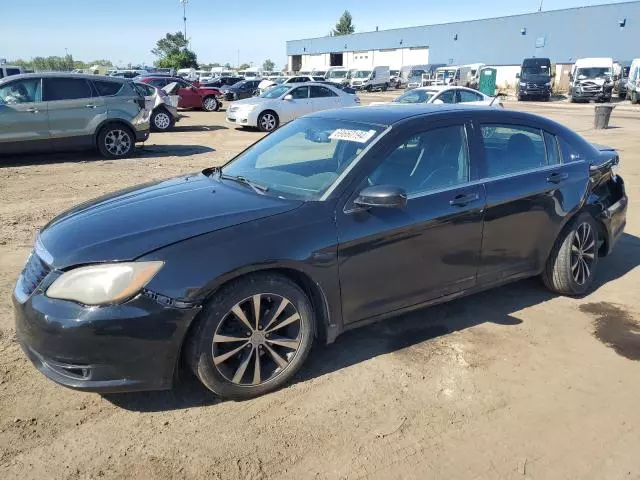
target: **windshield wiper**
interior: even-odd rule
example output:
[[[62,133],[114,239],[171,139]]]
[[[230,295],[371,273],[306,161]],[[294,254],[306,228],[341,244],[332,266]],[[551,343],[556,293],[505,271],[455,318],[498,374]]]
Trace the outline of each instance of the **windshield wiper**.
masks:
[[[223,179],[234,181],[243,185],[249,186],[251,188],[257,193],[263,195],[269,190],[269,187],[252,181],[243,176],[238,175],[238,176],[231,175],[220,173],[220,178]]]

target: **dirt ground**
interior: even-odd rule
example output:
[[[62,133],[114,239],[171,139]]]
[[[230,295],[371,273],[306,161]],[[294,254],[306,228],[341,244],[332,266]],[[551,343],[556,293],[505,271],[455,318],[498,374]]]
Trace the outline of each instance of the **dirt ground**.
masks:
[[[174,133],[154,134],[133,159],[105,162],[92,152],[0,158],[0,479],[168,478],[249,479],[415,478],[640,479],[640,148],[640,109],[621,105],[614,111],[611,130],[592,130],[593,105],[507,103],[507,107],[533,111],[567,124],[592,141],[612,145],[621,151],[620,173],[626,180],[630,202],[627,231],[612,255],[600,262],[596,289],[582,300],[553,296],[532,279],[344,334],[333,346],[316,348],[295,382],[280,391],[246,402],[221,402],[188,377],[174,391],[102,396],[67,390],[46,379],[31,366],[15,341],[11,293],[38,228],[54,215],[82,201],[135,184],[194,171],[223,162],[262,134],[237,130],[224,124],[224,113],[189,112]],[[385,95],[366,95],[366,102]]]

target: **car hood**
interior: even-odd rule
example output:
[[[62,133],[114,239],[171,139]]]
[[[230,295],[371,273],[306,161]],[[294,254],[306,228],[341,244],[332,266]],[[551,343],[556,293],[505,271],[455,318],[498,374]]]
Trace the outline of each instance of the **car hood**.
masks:
[[[156,249],[199,235],[292,210],[300,206],[303,202],[260,195],[241,185],[234,185],[200,173],[135,187],[108,195],[77,206],[55,218],[40,233],[40,241],[53,258],[53,266],[58,269],[74,265],[100,262],[133,260]]]

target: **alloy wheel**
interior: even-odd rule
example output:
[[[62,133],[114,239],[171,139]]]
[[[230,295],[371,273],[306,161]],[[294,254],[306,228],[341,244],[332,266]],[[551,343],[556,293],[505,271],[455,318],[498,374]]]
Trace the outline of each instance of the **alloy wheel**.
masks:
[[[212,348],[212,355],[214,366],[227,381],[240,386],[256,386],[274,379],[287,369],[298,352],[303,335],[303,326],[299,312],[290,300],[279,295],[268,293],[263,293],[251,296],[239,302],[223,317],[214,334]]]
[[[105,148],[111,155],[118,156],[126,155],[130,151],[132,144],[130,135],[125,131],[121,129],[115,129],[109,131],[105,137]]]
[[[205,99],[204,106],[207,111],[214,111],[216,108],[217,104],[217,100],[213,98],[209,98]]]
[[[574,234],[571,246],[571,271],[574,281],[579,285],[584,285],[590,278],[595,260],[596,250],[596,243],[593,229],[589,223],[585,222],[578,226]]]
[[[276,126],[276,120],[273,114],[269,113],[264,113],[261,119],[261,124],[262,128],[266,131],[272,131]]]
[[[154,119],[154,123],[156,127],[160,130],[166,130],[170,125],[171,121],[168,114],[167,114],[163,112],[160,112],[155,115]]]

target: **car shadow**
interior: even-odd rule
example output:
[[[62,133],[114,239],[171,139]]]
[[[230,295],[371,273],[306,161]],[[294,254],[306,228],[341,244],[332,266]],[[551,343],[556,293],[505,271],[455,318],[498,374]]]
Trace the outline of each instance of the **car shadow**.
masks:
[[[210,132],[218,130],[226,130],[229,128],[225,126],[207,125],[176,125],[169,131],[170,133],[177,132]]]
[[[330,346],[315,346],[300,372],[293,378],[292,383],[302,382],[328,374],[376,357],[398,351],[458,331],[486,323],[507,327],[523,323],[520,319],[514,316],[514,312],[551,300],[557,296],[545,288],[539,278],[530,278],[443,304],[418,310],[344,333]],[[224,401],[207,390],[189,373],[184,373],[171,391],[131,393],[103,395],[107,400],[123,409],[148,412],[174,410],[200,406],[213,405]],[[640,264],[640,238],[624,233],[611,255],[601,260],[598,266],[598,273],[591,293],[606,284],[623,276]]]
[[[7,167],[14,167],[31,166],[61,163],[78,163],[98,161],[103,161],[114,162],[121,159],[109,159],[102,156],[96,151],[90,150],[76,150],[72,151],[64,151],[49,153],[32,153],[21,155],[4,155],[0,156],[0,169]],[[160,145],[154,144],[136,146],[133,155],[129,158],[149,158],[169,156],[186,156],[207,153],[215,151],[214,148],[198,145]]]

